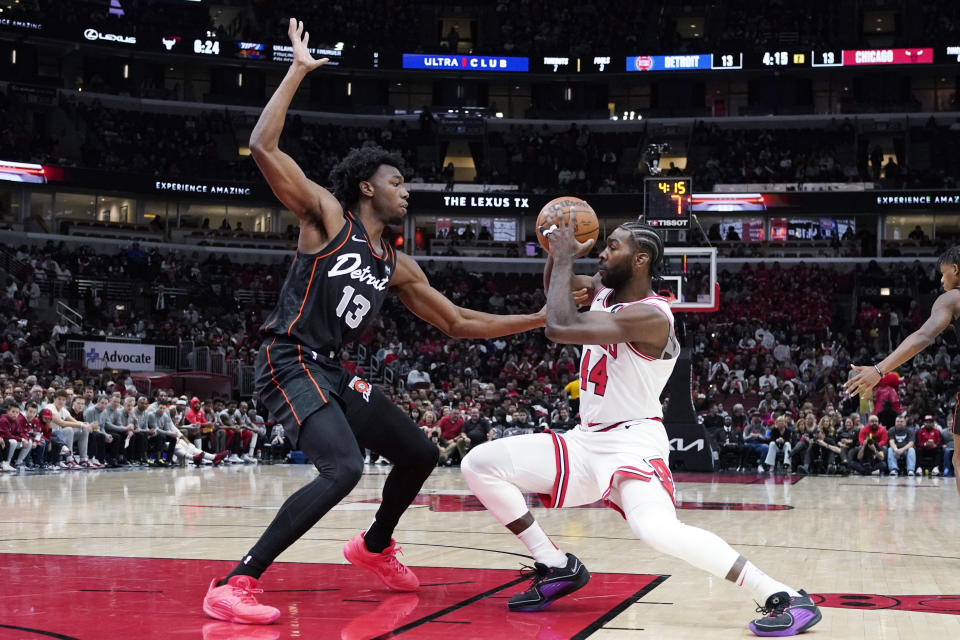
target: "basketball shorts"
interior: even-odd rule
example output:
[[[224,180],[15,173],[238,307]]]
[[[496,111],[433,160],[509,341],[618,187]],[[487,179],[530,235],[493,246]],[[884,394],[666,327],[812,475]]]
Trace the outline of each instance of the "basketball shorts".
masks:
[[[676,506],[674,482],[668,465],[669,455],[669,443],[662,421],[644,419],[628,422],[614,430],[602,432],[589,432],[576,428],[562,434],[548,433],[553,440],[556,475],[551,493],[538,496],[547,508],[573,507],[601,501],[623,515],[617,488],[617,479],[631,479],[643,482],[659,483]]]
[[[265,407],[272,419],[281,423],[290,442],[295,445],[299,442],[300,427],[308,417],[330,402],[338,403],[351,426],[355,427],[357,422],[371,420],[379,413],[383,416],[390,402],[383,393],[368,382],[346,371],[339,361],[294,342],[283,341],[270,337],[261,347],[257,357],[255,385],[261,405]]]
[[[958,418],[960,418],[960,392],[958,392],[955,397],[955,407],[954,411],[952,432],[956,435],[960,435],[960,424],[958,424]]]

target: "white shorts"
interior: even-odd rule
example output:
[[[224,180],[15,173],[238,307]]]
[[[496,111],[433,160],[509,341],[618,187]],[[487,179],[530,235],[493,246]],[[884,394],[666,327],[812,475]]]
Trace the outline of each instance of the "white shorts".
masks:
[[[668,494],[675,507],[676,502],[673,478],[668,466],[669,454],[669,442],[662,422],[650,419],[628,421],[615,430],[590,432],[579,429],[573,429],[562,434],[548,433],[553,438],[556,474],[551,494],[538,494],[547,508],[558,508],[590,504],[599,500],[623,515],[616,483],[618,478],[628,478],[647,482],[658,481]]]

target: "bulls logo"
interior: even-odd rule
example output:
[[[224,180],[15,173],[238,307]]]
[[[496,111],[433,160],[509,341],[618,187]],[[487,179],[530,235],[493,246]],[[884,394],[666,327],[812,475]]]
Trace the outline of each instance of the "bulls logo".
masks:
[[[367,382],[355,376],[353,377],[348,386],[360,394],[366,402],[369,402],[372,386]]]

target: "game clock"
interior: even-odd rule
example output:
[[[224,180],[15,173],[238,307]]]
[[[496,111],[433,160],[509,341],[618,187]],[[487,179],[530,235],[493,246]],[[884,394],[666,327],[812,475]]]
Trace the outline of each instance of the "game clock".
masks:
[[[668,229],[684,230],[690,228],[692,185],[690,178],[668,177],[646,178],[645,185],[644,215],[646,222],[652,226]]]

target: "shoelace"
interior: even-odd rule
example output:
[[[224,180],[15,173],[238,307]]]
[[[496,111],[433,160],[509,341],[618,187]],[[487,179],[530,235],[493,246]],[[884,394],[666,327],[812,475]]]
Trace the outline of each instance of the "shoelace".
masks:
[[[409,569],[397,559],[397,553],[402,554],[402,547],[399,545],[395,545],[392,552],[386,556],[387,558],[387,562],[391,568],[399,573],[405,573]]]
[[[233,588],[233,595],[239,598],[243,604],[259,604],[253,594],[258,594],[263,593],[263,589],[259,588],[249,588],[235,585],[231,585]]]
[[[792,600],[792,598],[785,600],[773,607],[768,607],[761,605],[756,601],[754,603],[758,605],[755,611],[767,617],[777,617],[783,614],[784,610],[789,607]]]
[[[535,566],[521,565],[520,574],[521,578],[528,578],[532,577],[530,588],[537,586],[544,578],[546,574],[537,569]]]

